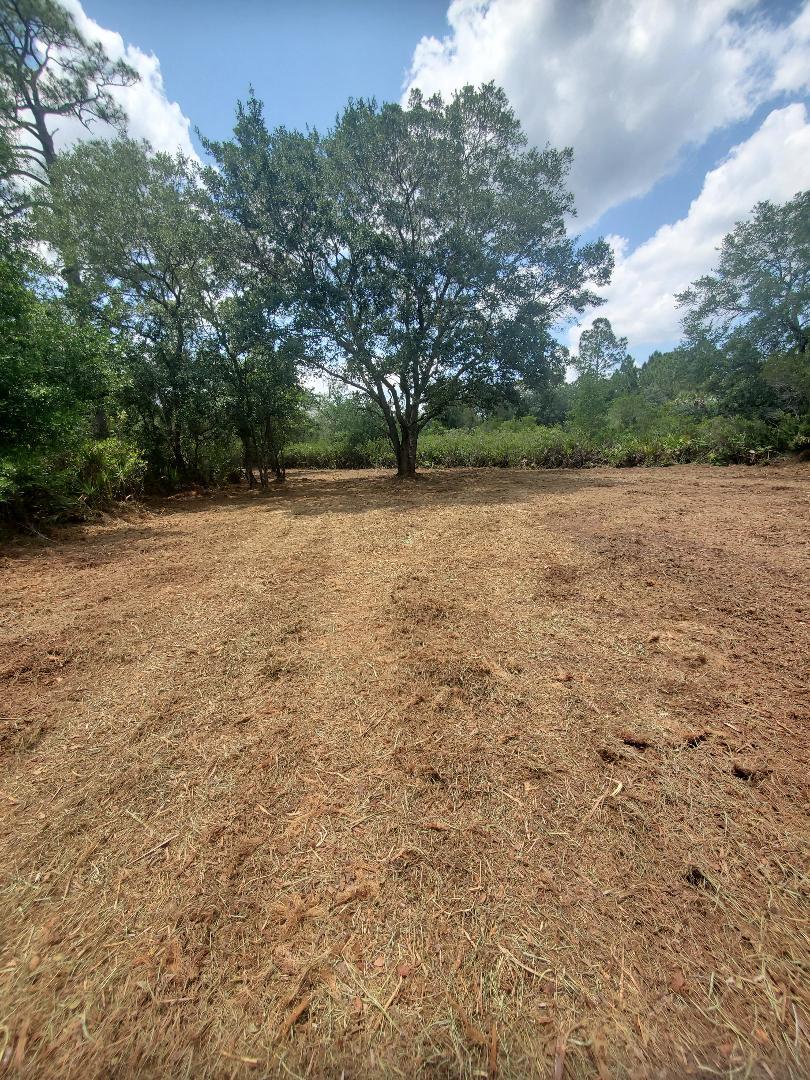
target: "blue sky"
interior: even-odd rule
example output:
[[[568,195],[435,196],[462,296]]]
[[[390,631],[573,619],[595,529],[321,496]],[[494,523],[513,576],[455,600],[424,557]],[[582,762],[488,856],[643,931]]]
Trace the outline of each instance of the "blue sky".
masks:
[[[398,100],[416,42],[424,35],[445,33],[447,4],[438,0],[264,0],[234,0],[226,5],[216,0],[87,0],[83,9],[97,22],[121,33],[125,40],[159,56],[168,98],[178,101],[196,125],[210,137],[225,138],[232,128],[235,101],[246,96],[250,83],[264,102],[269,121],[293,127],[328,127],[349,96],[373,96],[383,100]]]
[[[82,0],[64,0],[103,41],[142,70],[142,85],[126,102],[132,130],[162,147],[199,145],[194,128],[213,138],[228,137],[236,103],[253,85],[271,123],[326,128],[350,96],[398,100],[409,84],[450,94],[455,86],[492,79],[504,86],[532,142],[574,146],[575,162],[571,182],[581,213],[577,227],[585,238],[608,234],[616,252],[617,270],[603,309],[638,359],[677,340],[679,329],[673,294],[709,268],[721,236],[762,197],[782,201],[810,184],[810,121],[807,108],[810,70],[810,0],[565,0],[454,0],[450,6],[441,0],[231,0]],[[564,331],[575,348],[579,328]]]

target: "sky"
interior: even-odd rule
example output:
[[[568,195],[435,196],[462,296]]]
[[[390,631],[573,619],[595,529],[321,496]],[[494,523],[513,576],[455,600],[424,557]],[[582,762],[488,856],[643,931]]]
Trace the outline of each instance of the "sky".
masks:
[[[574,161],[570,181],[579,213],[571,228],[586,240],[604,235],[612,245],[617,265],[602,306],[560,333],[574,350],[581,330],[596,314],[608,317],[638,362],[678,342],[681,321],[674,295],[713,266],[721,238],[762,199],[783,202],[810,185],[810,0],[451,0],[267,0],[64,0],[88,37],[101,39],[112,57],[124,56],[142,75],[139,85],[119,91],[133,136],[148,138],[156,148],[203,154],[196,131],[217,139],[230,135],[236,102],[254,88],[271,124],[327,129],[350,96],[405,101],[410,87],[450,94],[461,85],[493,80],[504,87],[533,145],[574,146]]]

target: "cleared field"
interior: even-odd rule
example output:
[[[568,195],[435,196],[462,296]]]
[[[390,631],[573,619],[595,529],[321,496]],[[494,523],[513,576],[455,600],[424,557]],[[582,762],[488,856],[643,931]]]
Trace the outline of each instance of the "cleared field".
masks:
[[[269,493],[174,499],[123,521],[65,531],[54,543],[25,542],[5,548],[0,583],[0,1061],[28,1076],[704,1076],[801,1077],[810,1072],[810,926],[808,922],[808,747],[810,628],[810,466],[725,469],[692,466],[665,470],[556,472],[438,472],[408,484],[374,473],[299,474]]]

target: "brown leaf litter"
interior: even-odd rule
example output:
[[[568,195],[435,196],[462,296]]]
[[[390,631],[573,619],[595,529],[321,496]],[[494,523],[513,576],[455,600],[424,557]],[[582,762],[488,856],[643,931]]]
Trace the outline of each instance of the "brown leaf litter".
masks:
[[[297,474],[267,494],[235,490],[154,504],[125,518],[7,545],[0,558],[0,1069],[31,1077],[187,1076],[794,1077],[808,1076],[808,657],[810,653],[810,467],[781,466],[561,472],[446,471],[406,484],[376,473]]]

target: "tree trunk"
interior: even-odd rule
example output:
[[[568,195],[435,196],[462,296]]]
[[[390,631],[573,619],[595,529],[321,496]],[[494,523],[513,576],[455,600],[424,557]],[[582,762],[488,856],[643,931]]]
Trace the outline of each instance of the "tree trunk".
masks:
[[[255,487],[254,463],[253,459],[252,448],[248,437],[245,432],[240,430],[239,434],[243,452],[243,465],[245,476],[250,490]]]
[[[110,432],[107,412],[105,408],[104,402],[98,402],[95,408],[91,423],[91,434],[93,439],[98,440],[103,440],[109,437]]]
[[[415,426],[408,426],[402,425],[399,443],[396,447],[397,455],[397,475],[401,478],[413,478],[416,473],[416,462],[418,431]]]
[[[180,429],[174,426],[171,437],[171,449],[176,472],[181,483],[187,479],[187,469],[185,460],[182,449]]]
[[[283,482],[286,478],[286,469],[283,456],[283,453],[274,450],[271,456],[271,462],[273,470],[275,474],[276,482]]]

